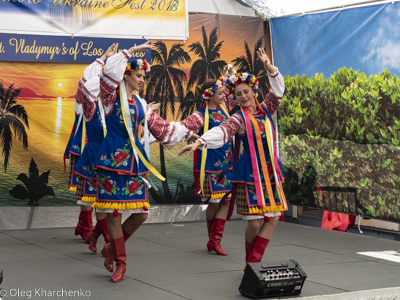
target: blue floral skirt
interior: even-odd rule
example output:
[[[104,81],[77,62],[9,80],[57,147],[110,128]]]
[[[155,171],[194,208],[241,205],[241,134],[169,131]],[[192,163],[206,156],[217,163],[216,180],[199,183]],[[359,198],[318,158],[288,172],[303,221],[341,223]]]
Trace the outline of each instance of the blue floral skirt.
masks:
[[[203,198],[210,198],[210,203],[218,203],[221,199],[226,193],[231,191],[232,186],[229,180],[232,173],[230,170],[225,175],[223,179],[217,184],[218,178],[219,180],[220,173],[213,173],[205,172],[205,177],[203,185],[203,191],[199,193],[199,196]],[[196,171],[198,180],[198,186],[200,190],[200,172]],[[230,195],[226,198],[229,200],[231,196]]]
[[[149,206],[147,190],[145,180],[145,175],[121,175],[116,172],[102,169],[98,169],[97,190],[97,195],[96,200],[92,207],[96,208],[96,211],[110,213],[117,211],[121,213],[125,212],[132,213],[148,213]]]
[[[97,179],[91,179],[80,176],[78,176],[78,184],[75,198],[78,200],[76,204],[88,206],[92,206],[95,201],[97,192]]]

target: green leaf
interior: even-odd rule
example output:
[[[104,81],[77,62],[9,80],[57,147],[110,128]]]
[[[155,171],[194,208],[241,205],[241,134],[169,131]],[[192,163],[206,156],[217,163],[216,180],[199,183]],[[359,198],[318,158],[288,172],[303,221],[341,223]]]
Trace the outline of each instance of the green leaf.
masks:
[[[373,152],[372,148],[370,144],[367,144],[367,146],[369,150],[370,154],[373,154]]]
[[[372,216],[375,217],[376,216],[375,212],[375,208],[374,207],[370,205],[368,208]]]
[[[381,196],[378,195],[377,198],[381,206],[385,205],[385,201],[383,200]]]

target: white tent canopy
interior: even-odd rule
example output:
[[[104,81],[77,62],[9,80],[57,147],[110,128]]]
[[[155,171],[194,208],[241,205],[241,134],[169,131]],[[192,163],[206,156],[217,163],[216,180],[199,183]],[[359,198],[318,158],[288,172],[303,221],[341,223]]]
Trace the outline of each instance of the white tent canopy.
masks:
[[[231,0],[188,0],[188,11],[191,13],[205,13],[224,14],[228,15],[249,16],[256,16],[256,12],[253,8],[241,1]]]
[[[294,0],[236,0],[240,2],[245,2],[252,7],[259,13],[267,18],[291,15],[296,14],[310,13],[318,11],[337,9],[353,6],[363,5],[367,5],[392,2],[387,0],[308,0],[304,1]]]

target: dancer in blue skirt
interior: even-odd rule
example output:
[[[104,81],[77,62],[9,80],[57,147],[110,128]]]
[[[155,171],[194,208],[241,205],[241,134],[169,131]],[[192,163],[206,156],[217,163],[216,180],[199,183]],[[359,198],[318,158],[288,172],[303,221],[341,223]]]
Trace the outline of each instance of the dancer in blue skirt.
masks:
[[[164,179],[149,162],[148,144],[147,140],[150,132],[157,141],[164,145],[174,145],[179,142],[188,140],[192,135],[191,131],[179,123],[168,123],[156,114],[137,93],[143,85],[145,75],[149,73],[151,67],[146,60],[133,58],[131,54],[145,51],[153,47],[148,42],[142,45],[132,47],[110,57],[100,77],[100,94],[105,110],[107,129],[107,134],[100,149],[97,162],[98,176],[96,202],[92,205],[98,211],[107,213],[108,230],[110,237],[110,243],[105,246],[105,267],[112,272],[114,268],[113,259],[116,263],[116,269],[110,280],[114,282],[122,281],[126,268],[125,241],[136,231],[147,218],[149,209],[146,174],[150,172],[162,180]],[[143,120],[145,147],[141,144],[140,126]],[[121,213],[127,213],[129,216],[121,226]]]

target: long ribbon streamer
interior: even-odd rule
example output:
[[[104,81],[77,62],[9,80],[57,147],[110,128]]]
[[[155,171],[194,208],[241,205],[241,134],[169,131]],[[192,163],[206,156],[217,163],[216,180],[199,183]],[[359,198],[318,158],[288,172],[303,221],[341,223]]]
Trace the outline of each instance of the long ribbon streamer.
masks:
[[[260,175],[259,172],[258,164],[255,147],[254,144],[253,132],[251,126],[251,122],[246,109],[246,112],[241,108],[244,118],[247,135],[249,143],[249,147],[251,158],[252,167],[257,199],[257,204],[258,208],[263,209],[265,208],[265,202]]]
[[[248,109],[246,109],[246,111],[254,127],[254,129],[256,137],[257,146],[260,158],[261,164],[262,174],[263,174],[266,187],[270,203],[272,208],[276,208],[276,205],[273,193],[266,161],[264,149],[261,136],[260,130],[257,122],[254,117]],[[267,122],[267,118],[265,115],[265,123]],[[250,142],[254,143],[254,140]],[[268,140],[268,136],[267,134],[267,138]]]
[[[120,94],[122,97],[121,109],[123,116],[125,126],[128,132],[135,158],[139,171],[139,158],[146,167],[157,177],[161,180],[165,182],[165,178],[149,163],[138,148],[137,148],[133,134],[133,128],[131,118],[127,116],[126,112],[130,112],[124,81],[122,81],[120,85]],[[146,113],[146,109],[144,112]],[[150,183],[147,184],[150,185]]]
[[[203,196],[204,196],[204,188],[205,170],[205,166],[207,155],[207,149],[203,149],[202,152],[201,160],[200,177],[200,190]],[[208,102],[206,102],[205,112],[204,121],[203,134],[204,134],[208,131],[209,125],[209,115]]]
[[[266,129],[268,145],[269,149],[272,159],[271,159],[277,192],[278,192],[278,196],[285,211],[289,208],[288,207],[285,195],[283,189],[281,180],[281,176],[283,175],[280,168],[278,158],[276,151],[276,147],[274,147],[275,144],[273,131],[273,127],[270,119],[268,118],[265,123],[268,127]]]
[[[145,114],[144,125],[144,135],[145,147],[145,151],[147,155],[149,160],[150,160],[150,147],[149,136],[148,132],[149,132],[148,128],[148,124],[147,119],[148,121],[147,107],[147,102],[141,98],[137,92],[135,90],[134,93],[139,100],[142,106],[143,110]],[[139,126],[139,132],[141,132],[141,128]]]
[[[106,136],[107,132],[105,117],[104,109],[101,97],[99,95],[98,98],[98,104],[97,104],[99,108],[101,119],[101,120],[103,127],[103,131],[104,137]]]
[[[82,122],[82,130],[81,145],[81,155],[83,152],[84,148],[86,144],[86,122],[84,122],[86,121]]]
[[[280,168],[278,157],[276,151],[274,136],[274,129],[273,124],[270,118],[266,114],[265,116],[266,134],[268,145],[269,150],[271,158],[271,162],[273,169],[273,174],[275,179],[275,183],[278,196],[280,200],[282,206],[286,211],[288,208],[286,198],[283,190],[281,178],[283,176],[282,172]],[[261,111],[263,109],[257,101],[257,105]]]
[[[76,124],[74,136],[75,137],[79,129],[81,122],[82,124],[83,115],[83,111],[81,110],[78,120],[77,124]]]

